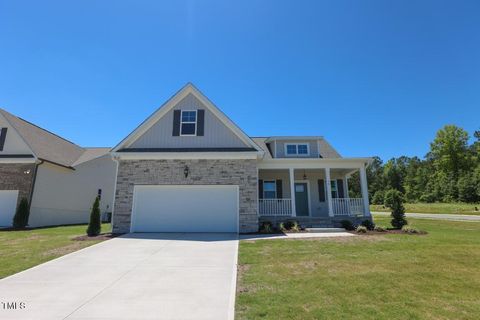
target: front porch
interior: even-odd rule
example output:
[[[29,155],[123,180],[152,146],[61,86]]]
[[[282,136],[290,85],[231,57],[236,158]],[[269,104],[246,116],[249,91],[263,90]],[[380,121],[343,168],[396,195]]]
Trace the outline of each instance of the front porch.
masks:
[[[265,168],[259,169],[259,196],[258,207],[259,221],[269,221],[275,224],[289,220],[297,220],[302,226],[311,227],[329,227],[338,226],[341,220],[350,220],[354,223],[358,223],[366,219],[371,219],[369,208],[368,193],[365,169],[364,165],[357,168],[299,168],[271,169]],[[350,197],[348,178],[355,172],[360,172],[361,197]]]

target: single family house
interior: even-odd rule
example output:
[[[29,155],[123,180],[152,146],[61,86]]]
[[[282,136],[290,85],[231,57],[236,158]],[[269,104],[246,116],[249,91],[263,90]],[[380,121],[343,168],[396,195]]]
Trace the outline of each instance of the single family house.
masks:
[[[121,233],[130,232],[236,232],[245,233],[257,231],[261,221],[277,222],[294,219],[306,226],[333,226],[343,219],[358,220],[371,219],[369,208],[366,167],[371,161],[370,157],[344,158],[321,136],[292,136],[250,137],[244,132],[192,84],[187,84],[110,151],[116,164],[115,201],[113,215],[113,231]],[[349,196],[348,178],[355,172],[359,172],[361,187],[361,197],[353,198]]]

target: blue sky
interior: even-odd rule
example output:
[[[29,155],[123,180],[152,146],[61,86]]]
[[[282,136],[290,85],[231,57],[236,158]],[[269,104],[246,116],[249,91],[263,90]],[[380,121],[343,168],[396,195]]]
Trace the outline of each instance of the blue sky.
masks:
[[[437,129],[446,124],[457,124],[471,133],[480,127],[480,1],[281,1],[277,0],[235,1],[23,1],[0,0],[0,107],[84,146],[114,146],[184,84],[191,81],[245,131],[252,136],[289,135],[323,135],[345,156],[380,156],[385,159],[399,155],[424,156]]]

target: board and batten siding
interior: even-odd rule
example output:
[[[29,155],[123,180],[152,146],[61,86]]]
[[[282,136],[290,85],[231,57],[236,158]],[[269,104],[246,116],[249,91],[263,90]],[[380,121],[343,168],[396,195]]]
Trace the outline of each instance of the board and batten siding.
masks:
[[[21,137],[5,118],[0,114],[0,128],[7,128],[4,144],[2,150],[0,150],[0,154],[31,154],[32,152],[31,150]]]
[[[129,148],[223,148],[243,148],[248,146],[242,141],[228,128],[208,109],[194,95],[190,94],[183,99],[171,110],[130,146]],[[173,136],[173,118],[174,110],[197,110],[200,109],[205,110],[204,129],[204,136]]]

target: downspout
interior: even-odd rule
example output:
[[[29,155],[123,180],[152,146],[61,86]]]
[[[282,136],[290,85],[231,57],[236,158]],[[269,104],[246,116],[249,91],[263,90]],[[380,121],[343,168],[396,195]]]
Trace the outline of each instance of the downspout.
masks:
[[[39,166],[45,162],[42,160],[41,159],[39,163],[38,161],[35,165],[32,182],[28,204],[29,206],[29,211],[31,208],[31,206],[33,198],[33,194],[34,192],[37,175],[38,169]]]

